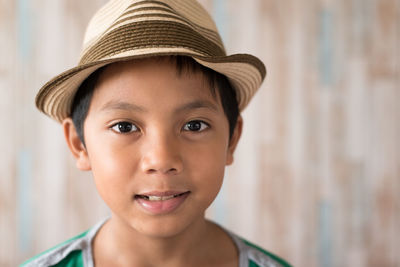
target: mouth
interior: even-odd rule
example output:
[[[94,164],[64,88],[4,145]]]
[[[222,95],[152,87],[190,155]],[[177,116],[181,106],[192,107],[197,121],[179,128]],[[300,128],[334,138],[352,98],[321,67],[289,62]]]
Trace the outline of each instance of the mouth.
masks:
[[[186,194],[190,193],[190,191],[186,191],[186,192],[172,194],[170,193],[161,193],[163,194],[157,193],[139,194],[135,195],[134,199],[142,199],[150,201],[163,201],[175,198],[180,197]]]
[[[154,215],[168,214],[176,210],[184,203],[188,196],[192,192],[188,191],[182,192],[172,191],[167,192],[151,192],[140,194],[136,194],[134,197],[135,202],[140,206],[147,212]]]

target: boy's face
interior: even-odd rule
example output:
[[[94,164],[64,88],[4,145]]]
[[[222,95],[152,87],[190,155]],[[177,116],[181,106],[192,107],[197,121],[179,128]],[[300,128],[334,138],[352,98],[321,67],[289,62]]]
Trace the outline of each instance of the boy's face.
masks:
[[[148,59],[111,65],[100,75],[84,125],[84,135],[86,147],[81,146],[81,151],[75,154],[81,169],[92,170],[96,185],[100,195],[112,211],[113,219],[125,224],[142,234],[157,237],[164,237],[176,235],[191,226],[204,220],[204,212],[215,198],[222,184],[225,166],[231,163],[234,149],[240,136],[241,118],[232,137],[229,141],[229,125],[219,99],[211,94],[208,83],[201,72],[192,73],[184,71],[179,76],[173,63],[167,60]]]

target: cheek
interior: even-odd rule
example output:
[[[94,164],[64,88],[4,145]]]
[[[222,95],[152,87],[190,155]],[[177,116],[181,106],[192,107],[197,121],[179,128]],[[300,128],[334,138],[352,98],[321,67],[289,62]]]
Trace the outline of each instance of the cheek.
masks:
[[[134,172],[135,164],[135,160],[132,155],[128,154],[129,149],[118,149],[118,146],[103,141],[99,143],[100,145],[88,145],[89,158],[93,175],[98,192],[105,202],[111,205],[119,199],[129,194],[130,183],[132,183],[132,176]]]
[[[219,191],[222,184],[224,175],[226,158],[226,146],[219,144],[215,144],[211,146],[208,146],[204,149],[198,149],[197,151],[185,156],[187,160],[186,162],[188,167],[193,175],[193,183],[196,187],[198,191],[199,190],[205,195],[212,201],[215,197]]]
[[[87,141],[87,145],[89,160],[94,174],[98,174],[102,177],[104,173],[111,179],[119,173],[126,171],[128,167],[133,165],[134,160],[129,143],[123,142],[117,139],[109,132],[105,132],[104,130],[98,129],[96,134],[96,130],[90,131],[88,129]]]

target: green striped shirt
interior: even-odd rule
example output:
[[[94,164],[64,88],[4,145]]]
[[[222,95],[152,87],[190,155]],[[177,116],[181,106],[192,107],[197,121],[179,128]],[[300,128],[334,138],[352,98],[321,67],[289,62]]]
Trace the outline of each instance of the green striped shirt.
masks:
[[[94,267],[92,248],[91,244],[94,237],[105,221],[101,221],[89,230],[50,249],[32,258],[21,265],[23,267],[31,267],[36,266],[45,267],[49,266],[60,267]],[[228,231],[226,231],[231,237],[238,249],[239,253],[239,267],[290,267],[290,265],[282,259],[275,255],[247,241]]]

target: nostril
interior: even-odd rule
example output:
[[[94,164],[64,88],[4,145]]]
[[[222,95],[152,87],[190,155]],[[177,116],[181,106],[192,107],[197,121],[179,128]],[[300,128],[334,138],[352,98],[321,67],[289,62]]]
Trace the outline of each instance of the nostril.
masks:
[[[173,168],[172,168],[168,171],[171,173],[177,173],[178,172],[177,169]]]
[[[165,170],[160,168],[161,169],[156,170],[158,169],[155,169],[151,168],[153,169],[148,169],[147,172],[148,173],[150,174],[159,172],[168,174],[169,173],[176,173],[179,171],[176,168],[172,168],[166,169]]]
[[[153,173],[157,171],[154,169],[150,169],[146,172],[151,173]]]

